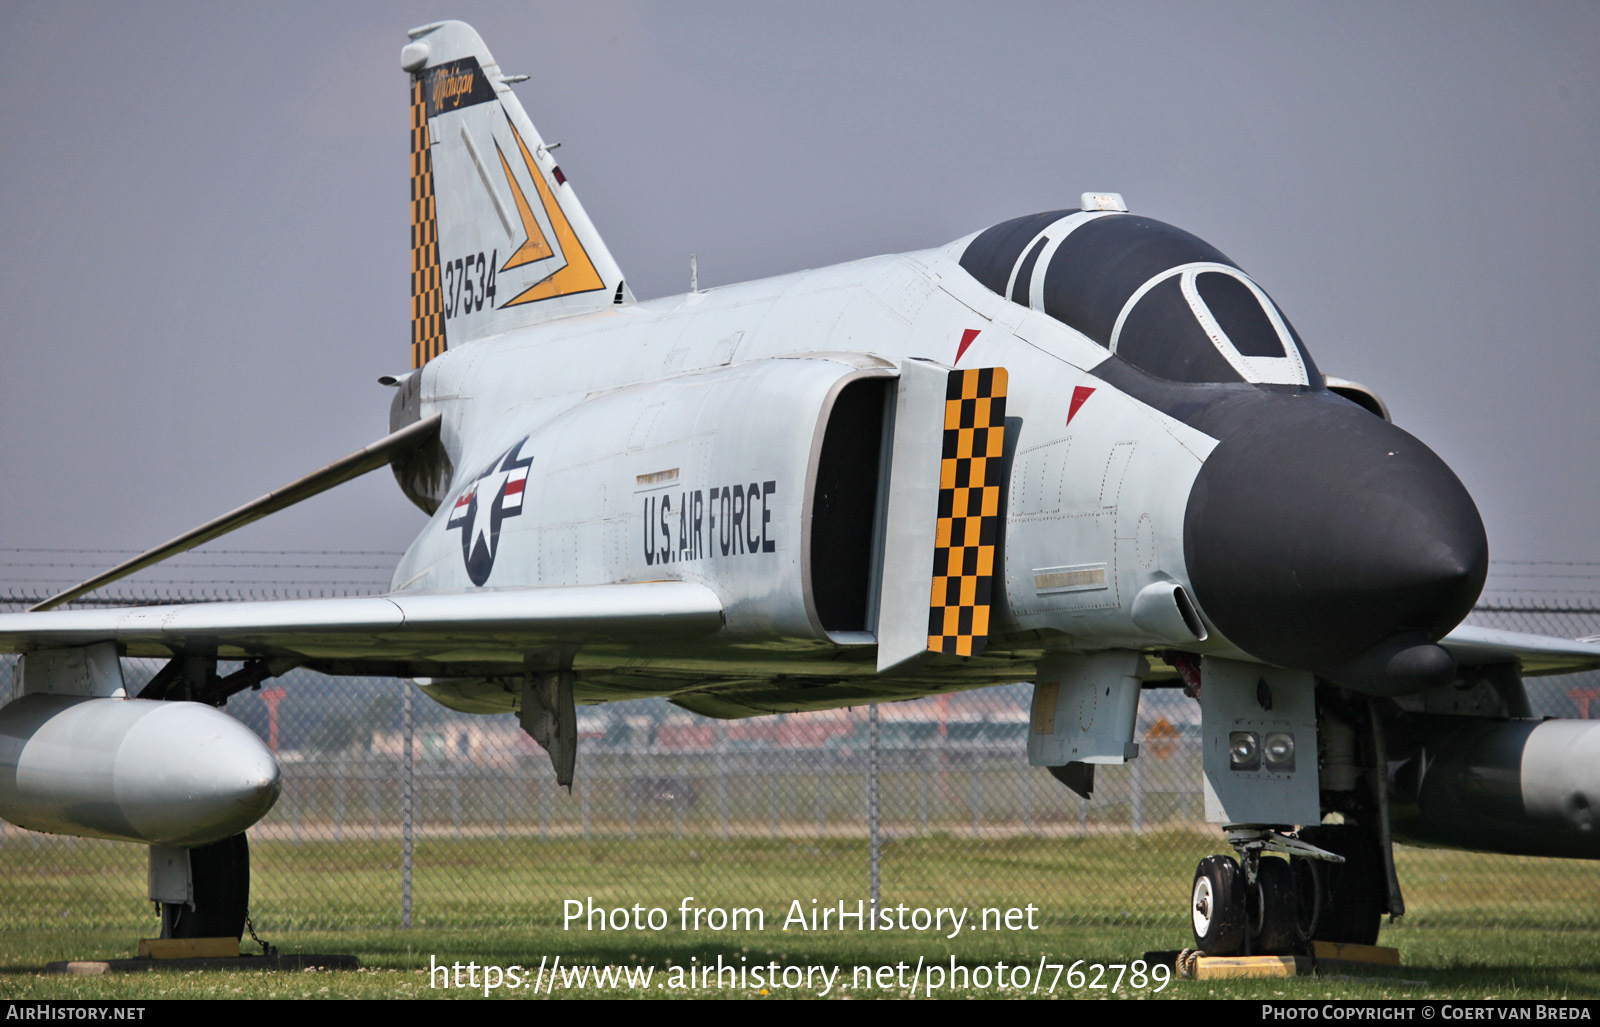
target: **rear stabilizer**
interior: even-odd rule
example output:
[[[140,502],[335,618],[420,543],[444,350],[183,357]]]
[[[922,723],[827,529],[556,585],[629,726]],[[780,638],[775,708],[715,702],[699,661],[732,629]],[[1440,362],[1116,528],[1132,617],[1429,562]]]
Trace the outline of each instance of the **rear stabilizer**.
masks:
[[[452,345],[553,319],[634,301],[618,266],[479,35],[465,23],[447,20],[413,29],[400,57],[403,69],[411,74],[412,363],[418,368]]]

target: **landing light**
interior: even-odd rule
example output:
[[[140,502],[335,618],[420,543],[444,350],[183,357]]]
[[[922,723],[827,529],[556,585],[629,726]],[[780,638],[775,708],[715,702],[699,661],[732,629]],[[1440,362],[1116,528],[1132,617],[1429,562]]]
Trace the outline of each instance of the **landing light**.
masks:
[[[1265,742],[1265,758],[1269,770],[1282,771],[1290,771],[1294,769],[1295,761],[1295,748],[1292,734],[1279,732],[1266,735]]]
[[[1231,732],[1229,738],[1230,768],[1234,770],[1254,770],[1259,768],[1261,760],[1259,738],[1254,732]]]
[[[1255,771],[1264,769],[1270,772],[1288,773],[1295,770],[1295,742],[1291,732],[1273,732],[1265,735],[1264,741],[1259,733],[1251,731],[1236,731],[1229,734],[1230,769],[1236,771]]]

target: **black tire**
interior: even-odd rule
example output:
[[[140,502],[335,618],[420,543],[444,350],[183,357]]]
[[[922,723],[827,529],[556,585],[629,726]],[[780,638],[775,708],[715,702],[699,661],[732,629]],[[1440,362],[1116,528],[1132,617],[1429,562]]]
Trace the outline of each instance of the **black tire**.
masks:
[[[1320,939],[1321,910],[1325,903],[1326,875],[1321,872],[1322,861],[1290,856],[1289,862],[1296,895],[1300,934],[1308,940]]]
[[[242,935],[249,902],[249,855],[246,834],[240,834],[189,850],[195,902],[193,910],[186,904],[162,903],[163,936],[173,938],[238,938]]]
[[[1307,939],[1304,930],[1295,878],[1288,861],[1264,856],[1258,860],[1257,882],[1251,905],[1250,929],[1253,954],[1289,955],[1303,952]]]
[[[1302,923],[1306,925],[1313,940],[1370,945],[1376,943],[1386,905],[1386,884],[1381,853],[1375,833],[1350,825],[1322,825],[1301,830],[1298,836],[1307,843],[1345,857],[1343,864],[1300,858],[1293,859],[1297,891],[1301,896],[1314,895],[1314,909],[1302,913]]]
[[[1246,938],[1244,882],[1238,866],[1230,856],[1214,855],[1202,860],[1197,867],[1191,894],[1190,912],[1196,948],[1208,955],[1217,956],[1238,954],[1243,949]]]

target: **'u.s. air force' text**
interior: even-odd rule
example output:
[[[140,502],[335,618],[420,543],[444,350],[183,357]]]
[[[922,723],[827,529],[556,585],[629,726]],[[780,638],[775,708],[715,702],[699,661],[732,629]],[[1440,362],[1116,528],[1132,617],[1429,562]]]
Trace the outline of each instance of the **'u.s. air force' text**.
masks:
[[[775,552],[775,541],[772,535],[772,498],[776,491],[776,481],[756,482],[643,496],[643,548],[647,565],[713,557]]]

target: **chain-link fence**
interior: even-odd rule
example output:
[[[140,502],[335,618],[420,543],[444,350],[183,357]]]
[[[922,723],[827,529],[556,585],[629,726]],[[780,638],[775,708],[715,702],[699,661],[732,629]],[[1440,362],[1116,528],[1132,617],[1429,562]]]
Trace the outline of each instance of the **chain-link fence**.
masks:
[[[1146,690],[1139,713],[1140,758],[1123,767],[1101,767],[1092,801],[1084,801],[1025,760],[1029,686],[1019,685],[881,706],[874,725],[868,708],[728,721],[702,719],[658,699],[580,708],[578,776],[570,793],[555,786],[548,760],[511,717],[452,714],[398,679],[337,679],[294,671],[229,700],[225,709],[270,742],[283,766],[284,792],[272,812],[251,831],[254,921],[266,929],[510,925],[554,917],[566,899],[676,907],[688,896],[707,907],[866,897],[875,868],[885,903],[932,903],[960,893],[974,906],[1035,904],[1053,922],[1182,925],[1189,882],[1199,856],[1224,849],[1220,833],[1202,820],[1198,705],[1174,689]],[[0,824],[0,928],[148,926],[144,847],[40,835]],[[1595,925],[1600,916],[1600,865],[1402,848],[1397,857],[1413,920]],[[1567,637],[1600,633],[1600,604],[1481,608],[1473,623]],[[1600,673],[1529,680],[1535,714],[1572,717],[1600,714]],[[15,660],[0,664],[0,698],[10,697]],[[149,677],[160,663],[128,660],[129,678]],[[876,847],[869,816],[876,781]]]

